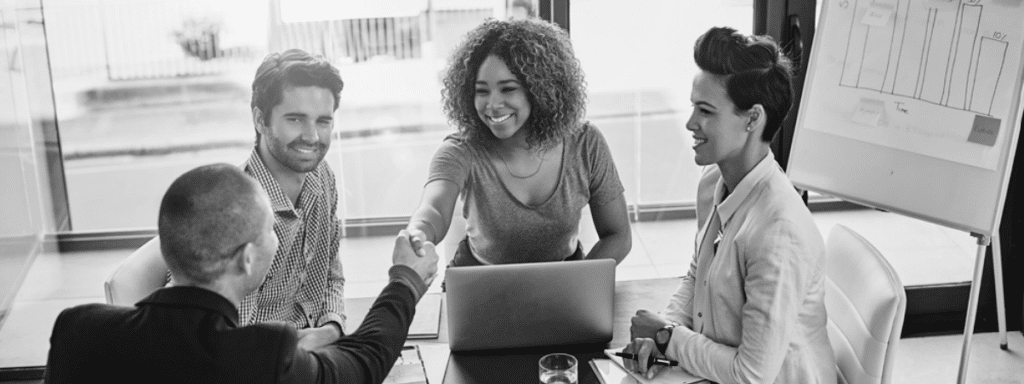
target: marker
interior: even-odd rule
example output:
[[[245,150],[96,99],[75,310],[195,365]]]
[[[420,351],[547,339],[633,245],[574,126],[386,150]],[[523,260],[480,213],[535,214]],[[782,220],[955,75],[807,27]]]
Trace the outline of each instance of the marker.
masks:
[[[668,366],[678,366],[679,362],[670,359],[658,358],[650,356],[649,361],[649,365],[654,364]],[[615,352],[614,355],[625,358],[633,360],[638,360],[638,356],[630,353]]]

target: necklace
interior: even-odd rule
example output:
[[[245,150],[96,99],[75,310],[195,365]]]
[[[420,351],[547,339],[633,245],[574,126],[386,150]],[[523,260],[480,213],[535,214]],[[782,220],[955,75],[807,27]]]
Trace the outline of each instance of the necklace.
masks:
[[[536,170],[529,174],[530,175],[521,176],[514,173],[506,161],[502,156],[498,156],[499,160],[503,162],[508,173],[513,177],[519,179],[527,179],[532,177],[539,173],[545,161],[545,157],[541,155],[538,155],[541,161]]]

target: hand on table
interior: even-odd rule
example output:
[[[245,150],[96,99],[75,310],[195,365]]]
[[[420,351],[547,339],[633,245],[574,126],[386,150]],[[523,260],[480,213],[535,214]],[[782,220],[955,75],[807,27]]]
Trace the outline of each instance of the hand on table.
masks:
[[[667,325],[673,324],[671,322],[657,314],[643,309],[637,311],[635,316],[631,318],[630,335],[630,339],[643,338],[654,338],[657,331]]]
[[[653,339],[649,338],[635,338],[632,343],[626,346],[622,352],[637,355],[637,359],[633,359],[623,358],[623,364],[626,369],[632,372],[637,372],[648,379],[654,378],[665,366],[657,364],[648,364],[652,357],[657,358],[667,358],[657,348]]]
[[[320,327],[301,329],[297,331],[298,339],[298,347],[304,350],[311,351],[328,345],[334,342],[340,338],[341,334],[339,326],[332,323],[328,323]]]

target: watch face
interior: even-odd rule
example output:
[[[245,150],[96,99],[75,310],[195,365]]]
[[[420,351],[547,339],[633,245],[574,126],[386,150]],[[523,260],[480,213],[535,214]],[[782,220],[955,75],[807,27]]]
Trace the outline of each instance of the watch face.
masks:
[[[662,328],[657,331],[655,335],[655,342],[658,344],[667,344],[671,336],[671,330],[667,328]]]

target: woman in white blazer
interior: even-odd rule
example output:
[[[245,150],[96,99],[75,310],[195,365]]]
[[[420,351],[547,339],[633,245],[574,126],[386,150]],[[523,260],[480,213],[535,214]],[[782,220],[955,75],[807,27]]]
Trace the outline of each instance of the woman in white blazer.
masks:
[[[652,378],[664,366],[647,364],[649,356],[666,357],[677,362],[689,372],[719,383],[836,383],[835,357],[828,340],[825,304],[824,243],[808,209],[772,155],[769,145],[792,104],[791,65],[777,44],[767,36],[745,36],[730,28],[712,28],[696,41],[694,58],[701,71],[695,76],[691,97],[694,111],[686,126],[693,133],[696,164],[706,166],[698,190],[697,212],[699,227],[693,261],[677,292],[661,315],[642,310],[634,317],[631,332],[633,341],[623,352],[639,354],[638,360],[627,360],[628,368]]]

